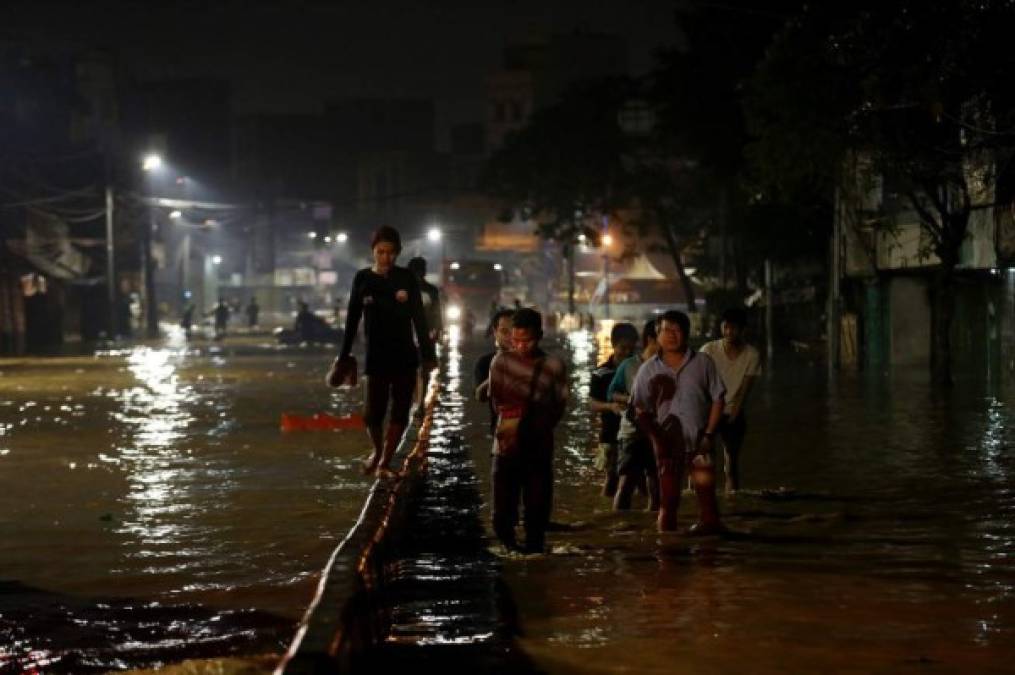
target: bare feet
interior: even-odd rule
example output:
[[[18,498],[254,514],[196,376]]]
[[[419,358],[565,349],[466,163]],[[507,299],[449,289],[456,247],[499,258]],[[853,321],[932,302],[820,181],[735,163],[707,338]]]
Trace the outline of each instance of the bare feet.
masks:
[[[387,466],[381,466],[376,468],[376,477],[380,479],[393,479],[402,477],[402,472],[392,469]]]
[[[375,453],[362,462],[362,474],[368,476],[374,474],[377,469],[378,459],[379,459]]]

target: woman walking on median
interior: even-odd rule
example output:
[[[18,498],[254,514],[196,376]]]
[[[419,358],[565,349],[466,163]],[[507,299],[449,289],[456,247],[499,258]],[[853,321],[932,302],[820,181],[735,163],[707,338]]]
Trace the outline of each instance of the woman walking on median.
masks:
[[[349,298],[343,346],[327,379],[332,387],[346,382],[355,383],[355,360],[351,355],[360,320],[364,319],[366,392],[364,416],[372,446],[372,456],[364,463],[364,473],[385,477],[391,475],[390,463],[407,426],[419,367],[427,374],[435,367],[435,350],[424,314],[420,291],[416,277],[412,272],[394,264],[401,250],[400,234],[393,227],[383,226],[374,233],[371,244],[374,263],[372,267],[359,270],[353,280]],[[383,424],[390,403],[391,408],[386,431]]]

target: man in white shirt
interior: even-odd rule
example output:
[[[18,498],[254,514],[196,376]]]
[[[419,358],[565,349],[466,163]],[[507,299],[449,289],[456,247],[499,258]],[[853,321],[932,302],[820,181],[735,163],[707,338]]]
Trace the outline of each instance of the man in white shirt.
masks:
[[[727,391],[723,416],[717,429],[724,451],[725,492],[729,495],[740,489],[740,454],[746,433],[745,402],[754,382],[761,372],[760,357],[758,350],[743,339],[746,325],[746,313],[743,309],[731,308],[723,312],[721,325],[722,339],[709,342],[701,348],[701,352],[711,357],[714,362]]]

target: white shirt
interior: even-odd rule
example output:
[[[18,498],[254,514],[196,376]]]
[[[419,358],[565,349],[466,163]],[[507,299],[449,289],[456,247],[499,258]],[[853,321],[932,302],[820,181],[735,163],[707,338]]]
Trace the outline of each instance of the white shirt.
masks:
[[[714,362],[727,391],[726,399],[725,412],[729,413],[735,407],[740,407],[743,402],[745,380],[749,377],[755,377],[761,374],[760,356],[757,348],[745,343],[735,358],[729,356],[723,346],[723,339],[707,342],[700,351],[708,355]]]

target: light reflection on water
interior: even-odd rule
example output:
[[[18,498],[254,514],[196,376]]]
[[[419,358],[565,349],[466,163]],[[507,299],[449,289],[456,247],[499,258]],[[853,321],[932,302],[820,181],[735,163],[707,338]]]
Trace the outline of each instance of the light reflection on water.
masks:
[[[275,650],[287,639],[309,596],[322,560],[355,519],[368,485],[353,466],[366,443],[358,432],[283,434],[277,429],[281,412],[346,414],[360,407],[360,391],[326,389],[321,380],[331,356],[322,353],[138,348],[85,357],[29,360],[0,370],[0,495],[0,647],[18,639],[19,651],[46,646],[40,654],[56,654],[62,669],[81,672],[130,663],[242,649]],[[80,661],[87,652],[92,666]]]

